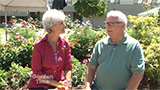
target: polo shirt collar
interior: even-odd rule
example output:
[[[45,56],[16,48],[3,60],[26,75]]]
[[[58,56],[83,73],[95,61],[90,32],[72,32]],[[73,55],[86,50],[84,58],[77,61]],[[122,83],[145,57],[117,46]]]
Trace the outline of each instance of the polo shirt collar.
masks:
[[[128,40],[127,42],[127,38],[128,34],[126,32],[124,36],[124,37],[121,41],[116,44],[117,43],[112,42],[110,36],[108,39],[108,44],[111,45],[118,45],[127,44]]]

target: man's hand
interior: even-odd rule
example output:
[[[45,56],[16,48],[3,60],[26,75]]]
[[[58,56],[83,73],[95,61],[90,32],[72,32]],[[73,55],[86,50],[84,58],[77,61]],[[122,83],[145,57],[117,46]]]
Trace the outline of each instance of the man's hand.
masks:
[[[92,89],[88,86],[84,88],[86,89],[84,90],[90,90]]]
[[[88,65],[85,78],[85,90],[91,90],[91,85],[94,78],[97,67],[96,67],[92,65]]]

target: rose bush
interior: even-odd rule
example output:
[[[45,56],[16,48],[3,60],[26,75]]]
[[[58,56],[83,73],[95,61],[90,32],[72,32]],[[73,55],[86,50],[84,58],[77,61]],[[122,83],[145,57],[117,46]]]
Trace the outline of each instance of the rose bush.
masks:
[[[68,40],[69,40],[70,45],[71,43],[71,47],[72,55],[76,58],[82,62],[82,60],[87,58],[90,57],[91,54],[93,50],[94,46],[98,40],[99,40],[104,37],[104,34],[100,32],[96,32],[93,28],[89,21],[86,22],[81,24],[76,25],[75,29],[74,30],[75,32],[70,35]]]
[[[12,62],[11,67],[10,65],[9,71],[7,71],[0,69],[0,89],[8,89],[6,88],[11,89],[16,89],[23,86],[29,79],[32,73],[31,68],[27,67],[27,66],[23,68],[21,65],[22,64],[17,64]]]

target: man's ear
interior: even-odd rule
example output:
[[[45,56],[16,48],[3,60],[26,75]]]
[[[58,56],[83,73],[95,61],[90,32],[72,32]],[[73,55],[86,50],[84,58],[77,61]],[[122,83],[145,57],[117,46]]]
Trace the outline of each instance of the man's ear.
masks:
[[[124,28],[125,28],[125,23],[120,23],[121,27]]]

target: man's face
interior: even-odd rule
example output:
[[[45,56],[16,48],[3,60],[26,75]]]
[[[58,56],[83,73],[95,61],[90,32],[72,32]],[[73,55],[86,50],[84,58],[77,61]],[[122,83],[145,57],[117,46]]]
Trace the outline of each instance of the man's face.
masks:
[[[106,25],[107,29],[106,27],[108,35],[112,38],[113,37],[118,37],[120,35],[124,34],[125,26],[124,22],[121,22],[123,21],[118,18],[118,17],[112,16],[111,16],[107,18],[106,21]]]

